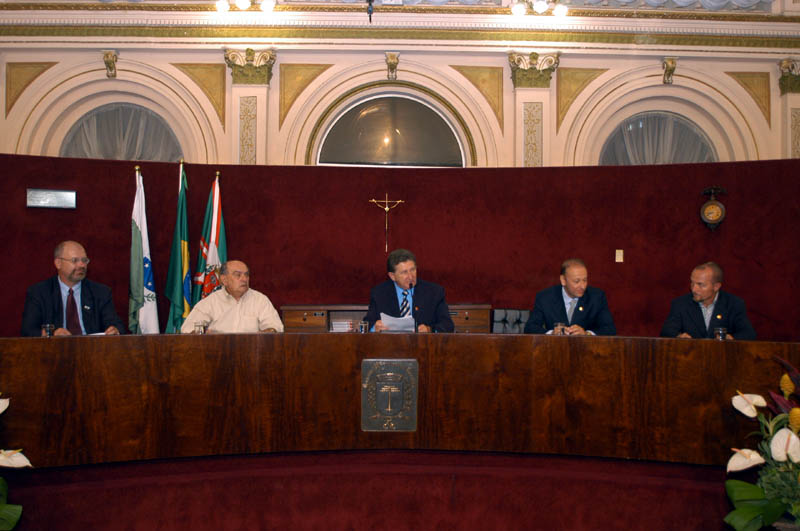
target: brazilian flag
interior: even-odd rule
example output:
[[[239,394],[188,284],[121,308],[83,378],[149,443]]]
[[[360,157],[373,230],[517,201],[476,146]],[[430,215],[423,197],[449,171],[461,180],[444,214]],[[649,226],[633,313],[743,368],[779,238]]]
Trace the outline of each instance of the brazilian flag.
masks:
[[[165,333],[180,333],[180,328],[190,311],[191,289],[191,277],[189,261],[187,210],[186,201],[187,180],[182,160],[179,167],[179,189],[177,209],[177,215],[173,238],[166,290],[166,295],[170,302],[170,308]]]

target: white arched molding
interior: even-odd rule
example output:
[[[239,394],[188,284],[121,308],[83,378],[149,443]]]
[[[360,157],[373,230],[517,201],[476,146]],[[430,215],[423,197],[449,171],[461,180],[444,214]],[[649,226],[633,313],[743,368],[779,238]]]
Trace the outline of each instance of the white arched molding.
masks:
[[[759,141],[768,142],[770,137],[769,127],[755,104],[735,81],[711,77],[701,72],[679,64],[671,85],[663,85],[663,70],[658,66],[650,66],[629,70],[620,74],[607,73],[592,82],[567,112],[559,134],[562,138],[564,165],[597,165],[603,146],[608,138],[623,121],[636,114],[648,111],[662,111],[682,115],[703,130],[712,144],[719,161],[758,160],[765,149],[759,150]]]
[[[9,116],[8,123],[20,123],[20,127],[15,133],[15,153],[37,155],[58,156],[61,145],[70,128],[89,111],[110,103],[129,103],[142,106],[160,115],[173,131],[180,144],[187,162],[204,163],[218,162],[220,138],[224,136],[223,128],[212,106],[204,96],[197,97],[192,91],[201,92],[187,79],[179,80],[180,72],[176,69],[174,75],[142,63],[127,61],[117,62],[117,78],[106,78],[106,70],[95,62],[79,64],[60,64],[46,72],[25,92],[31,95],[28,99],[20,98]]]
[[[325,135],[339,117],[354,105],[372,98],[398,96],[411,98],[432,108],[450,125],[463,149],[465,166],[496,166],[498,162],[498,139],[503,137],[494,114],[485,99],[465,88],[463,79],[458,79],[456,71],[452,70],[453,77],[420,63],[404,60],[401,54],[396,81],[387,80],[387,68],[383,58],[340,70],[329,69],[298,97],[287,115],[280,134],[285,141],[284,160],[278,164],[315,164]]]

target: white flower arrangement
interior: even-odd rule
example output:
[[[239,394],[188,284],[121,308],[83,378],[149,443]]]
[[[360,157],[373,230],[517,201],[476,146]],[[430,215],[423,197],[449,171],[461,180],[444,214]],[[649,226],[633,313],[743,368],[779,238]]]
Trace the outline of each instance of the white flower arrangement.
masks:
[[[757,484],[733,479],[727,480],[725,484],[727,493],[735,508],[725,517],[725,522],[740,531],[754,531],[770,525],[783,518],[800,524],[800,438],[797,434],[800,429],[800,407],[796,401],[795,392],[800,384],[800,374],[787,360],[775,359],[787,369],[780,381],[781,395],[770,391],[771,405],[762,395],[737,393],[732,399],[732,406],[746,416],[757,419],[760,429],[753,434],[762,436],[757,449],[733,449],[734,453],[728,461],[727,472],[733,473],[760,466]],[[772,413],[763,414],[757,408],[768,408]]]
[[[0,476],[0,530],[10,530],[14,528],[20,519],[22,512],[22,505],[7,504],[8,485],[4,479]],[[0,450],[0,466],[4,467],[19,468],[32,466],[27,457],[19,450]],[[0,414],[6,410],[10,404],[10,399],[0,399]]]

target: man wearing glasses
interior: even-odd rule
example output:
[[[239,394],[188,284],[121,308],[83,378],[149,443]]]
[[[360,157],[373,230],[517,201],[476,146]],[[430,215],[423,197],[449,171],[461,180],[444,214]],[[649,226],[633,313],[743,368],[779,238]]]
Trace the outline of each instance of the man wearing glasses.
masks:
[[[119,335],[124,326],[114,307],[110,287],[85,279],[89,260],[82,245],[74,241],[65,241],[58,244],[54,251],[57,275],[28,288],[23,312],[21,334],[30,337],[49,335],[45,325],[52,325],[52,334],[58,336],[93,334],[102,333],[109,335]]]

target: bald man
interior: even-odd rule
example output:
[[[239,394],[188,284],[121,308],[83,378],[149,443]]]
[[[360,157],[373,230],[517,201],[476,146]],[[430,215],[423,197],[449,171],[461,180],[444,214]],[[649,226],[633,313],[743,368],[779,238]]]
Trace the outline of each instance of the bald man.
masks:
[[[86,279],[89,259],[84,248],[80,243],[68,240],[57,244],[54,253],[54,264],[57,272],[55,276],[30,287],[27,292],[23,312],[21,332],[22,336],[35,337],[45,335],[42,325],[51,323],[54,328],[53,335],[58,336],[93,334],[103,333],[109,335],[120,334],[125,328],[114,307],[110,288],[102,284]]]
[[[181,333],[194,333],[196,324],[202,324],[209,333],[237,333],[284,332],[284,327],[277,312],[267,296],[249,287],[250,271],[245,263],[237,260],[229,260],[220,267],[220,279],[223,287],[207,296],[196,304],[181,327]]]

